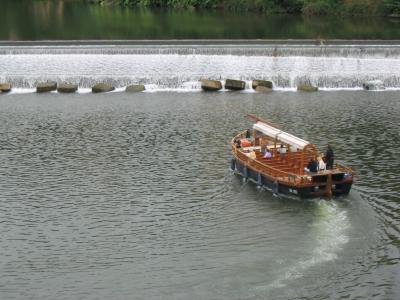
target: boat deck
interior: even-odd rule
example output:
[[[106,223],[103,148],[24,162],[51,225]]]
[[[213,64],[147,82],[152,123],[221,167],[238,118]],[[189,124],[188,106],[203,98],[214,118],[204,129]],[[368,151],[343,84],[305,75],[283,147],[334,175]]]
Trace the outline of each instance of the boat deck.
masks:
[[[263,153],[256,151],[256,156],[257,154],[256,160],[263,164],[276,169],[290,173],[298,175],[304,175],[304,167],[300,166],[301,153],[296,152],[292,153],[280,154],[276,153],[270,158],[263,158]]]
[[[352,171],[337,163],[336,162],[333,169],[329,170],[314,172],[305,172],[304,167],[306,166],[301,164],[302,159],[302,155],[304,155],[304,161],[307,162],[311,159],[314,154],[310,153],[306,154],[299,151],[282,154],[278,153],[276,148],[269,148],[272,154],[272,158],[264,158],[259,146],[254,146],[241,148],[237,148],[233,145],[236,151],[237,158],[243,161],[247,161],[248,166],[264,174],[275,178],[282,182],[291,182],[294,184],[303,186],[314,185],[318,185],[322,186],[326,184],[328,175],[332,177],[333,180],[342,181],[344,173]],[[249,152],[253,149],[256,155],[255,159],[249,158]]]
[[[256,154],[256,158],[255,161],[272,168],[285,172],[297,175],[303,175],[305,174],[304,170],[304,166],[301,166],[301,162],[300,164],[302,153],[300,152],[290,152],[285,154],[281,154],[277,153],[276,149],[270,148],[272,154],[272,158],[264,158],[262,152],[260,152],[260,147],[248,147],[244,148],[240,148],[238,149],[242,154],[247,156],[249,150],[254,150]],[[305,161],[309,161],[311,159],[311,155],[308,156],[310,157],[304,156]]]

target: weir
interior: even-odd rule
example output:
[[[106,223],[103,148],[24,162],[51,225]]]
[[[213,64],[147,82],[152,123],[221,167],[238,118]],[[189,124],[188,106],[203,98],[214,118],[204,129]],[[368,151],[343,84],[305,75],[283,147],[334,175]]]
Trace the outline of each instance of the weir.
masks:
[[[361,88],[366,81],[381,80],[386,88],[400,89],[400,43],[389,44],[377,41],[370,43],[331,43],[327,44],[323,41],[310,41],[303,44],[293,41],[277,43],[253,42],[241,44],[237,42],[209,43],[198,41],[197,44],[175,43],[146,44],[137,42],[133,44],[119,43],[99,43],[77,45],[65,42],[51,44],[19,43],[0,43],[0,82],[10,82],[15,88],[32,88],[40,81],[52,80],[77,84],[81,88],[87,88],[98,82],[112,83],[116,88],[136,83],[148,85],[150,89],[169,89],[200,90],[198,81],[203,78],[222,80],[229,78],[243,80],[249,82],[253,79],[265,79],[272,80],[275,88],[295,88],[298,84],[309,83],[327,89]]]

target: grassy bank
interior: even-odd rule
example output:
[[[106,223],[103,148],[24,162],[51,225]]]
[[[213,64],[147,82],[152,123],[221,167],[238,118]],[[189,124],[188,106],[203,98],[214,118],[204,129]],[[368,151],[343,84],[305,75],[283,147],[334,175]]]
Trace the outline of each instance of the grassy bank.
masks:
[[[192,9],[208,9],[223,10],[243,12],[249,11],[275,14],[279,13],[313,15],[384,15],[400,15],[400,0],[84,0],[95,4],[106,5],[143,6],[141,7]]]

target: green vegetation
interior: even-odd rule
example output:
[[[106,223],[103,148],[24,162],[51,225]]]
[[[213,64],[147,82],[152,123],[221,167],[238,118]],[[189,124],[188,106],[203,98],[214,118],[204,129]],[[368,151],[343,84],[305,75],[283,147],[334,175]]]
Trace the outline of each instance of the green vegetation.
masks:
[[[400,16],[400,0],[385,0],[384,3],[386,10],[391,14],[395,15]]]
[[[87,2],[105,5],[139,6],[144,7],[160,8],[199,9],[213,9],[235,11],[255,11],[274,14],[280,13],[312,15],[400,15],[400,0],[86,0]]]

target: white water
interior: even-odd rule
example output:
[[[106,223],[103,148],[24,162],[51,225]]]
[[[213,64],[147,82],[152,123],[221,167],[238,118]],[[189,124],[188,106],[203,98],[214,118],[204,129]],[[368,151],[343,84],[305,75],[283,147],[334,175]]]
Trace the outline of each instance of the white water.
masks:
[[[236,47],[229,46],[214,48],[199,46],[176,48],[155,47],[149,48],[138,47],[124,48],[106,46],[88,47],[0,47],[0,82],[9,82],[16,88],[34,88],[38,82],[52,80],[77,84],[81,88],[89,88],[97,82],[107,82],[118,88],[137,83],[145,84],[148,91],[200,91],[199,81],[203,78],[222,80],[229,78],[247,81],[247,87],[250,92],[249,84],[252,79],[267,79],[273,81],[275,90],[294,90],[299,83],[311,83],[325,90],[350,89],[361,89],[364,82],[381,79],[386,89],[400,89],[400,48],[394,46],[370,47],[333,47],[304,46],[275,48],[271,47]]]
[[[348,231],[351,227],[346,210],[342,210],[335,202],[329,201],[321,200],[316,203],[315,220],[310,226],[310,236],[315,237],[315,244],[313,244],[313,249],[310,249],[309,256],[305,257],[289,267],[283,269],[280,276],[270,284],[266,286],[258,286],[253,289],[260,291],[267,290],[271,288],[282,288],[291,280],[303,277],[305,272],[311,268],[321,263],[337,259],[339,254],[342,249],[348,242]]]

